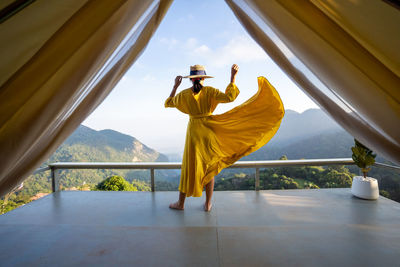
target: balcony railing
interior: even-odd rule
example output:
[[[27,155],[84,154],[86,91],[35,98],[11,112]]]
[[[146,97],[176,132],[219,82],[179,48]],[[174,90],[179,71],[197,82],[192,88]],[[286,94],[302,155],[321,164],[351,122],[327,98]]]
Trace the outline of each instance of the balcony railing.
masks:
[[[154,174],[156,169],[181,169],[181,162],[58,162],[56,163],[51,163],[47,166],[36,170],[34,174],[49,170],[51,171],[52,187],[53,192],[59,191],[59,182],[57,170],[64,169],[135,169],[150,170],[151,186],[151,191],[155,192],[155,176]],[[337,158],[333,159],[314,159],[292,160],[278,160],[256,161],[237,161],[228,168],[255,168],[255,189],[257,192],[260,188],[260,177],[259,172],[260,168],[282,167],[293,166],[316,166],[339,165],[355,165],[354,161],[350,158]],[[375,163],[374,166],[393,170],[400,171],[400,167],[379,163]]]

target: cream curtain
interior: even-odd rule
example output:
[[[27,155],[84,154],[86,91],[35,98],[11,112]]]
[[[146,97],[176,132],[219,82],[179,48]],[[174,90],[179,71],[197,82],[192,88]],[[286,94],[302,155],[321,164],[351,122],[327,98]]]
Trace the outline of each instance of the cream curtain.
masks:
[[[38,0],[4,22],[0,26],[0,192],[0,196],[4,195],[28,176],[36,168],[49,157],[52,153],[106,97],[127,70],[142,52],[171,4],[172,0],[98,0],[94,1],[74,0],[64,1]]]
[[[298,0],[294,1],[278,0],[225,0],[249,33],[281,68],[323,109],[351,134],[382,156],[400,165],[400,26],[400,14],[399,10],[383,1],[360,0],[356,1],[340,0]]]

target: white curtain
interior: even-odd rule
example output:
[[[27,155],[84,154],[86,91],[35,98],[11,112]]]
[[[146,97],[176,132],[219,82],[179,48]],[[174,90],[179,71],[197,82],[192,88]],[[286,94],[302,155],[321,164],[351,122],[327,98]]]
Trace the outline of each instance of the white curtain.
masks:
[[[106,97],[127,70],[140,55],[163,18],[173,0],[98,0],[94,1],[76,0],[63,1],[37,0],[9,18],[0,25],[0,186],[0,196],[4,195],[22,181],[50,156],[54,151]]]
[[[144,49],[169,7],[172,0],[73,0],[65,1],[37,0],[0,24],[0,197],[22,181],[52,153],[103,100]],[[287,1],[283,0],[225,0],[249,33],[271,57],[306,93],[351,134],[381,155],[400,165],[400,55],[398,51],[400,44],[400,12],[384,1],[308,0]],[[0,8],[4,8],[10,1],[0,3]]]
[[[252,37],[304,92],[353,136],[379,154],[395,163],[400,164],[400,29],[400,11],[383,1],[361,0],[357,1],[337,0],[298,0],[294,1],[276,0],[225,0],[236,16]]]

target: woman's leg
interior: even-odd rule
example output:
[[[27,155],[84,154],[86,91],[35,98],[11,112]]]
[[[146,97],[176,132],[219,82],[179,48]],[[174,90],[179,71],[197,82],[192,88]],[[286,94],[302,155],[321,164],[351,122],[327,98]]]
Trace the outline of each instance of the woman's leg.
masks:
[[[169,205],[170,208],[175,209],[183,210],[184,208],[184,204],[186,196],[186,194],[181,192],[179,192],[179,198],[178,202],[172,203]]]
[[[206,212],[211,210],[211,200],[214,188],[214,178],[205,186],[206,188],[206,200],[204,208]]]

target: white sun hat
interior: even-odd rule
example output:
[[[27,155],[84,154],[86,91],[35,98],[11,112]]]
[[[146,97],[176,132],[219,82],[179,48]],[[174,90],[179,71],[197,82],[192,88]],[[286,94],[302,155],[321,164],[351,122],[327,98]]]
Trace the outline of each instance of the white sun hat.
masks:
[[[206,75],[206,72],[204,66],[200,65],[195,65],[190,67],[190,75],[182,77],[185,78],[213,78],[213,76],[210,76]]]

